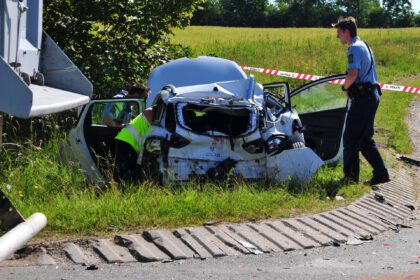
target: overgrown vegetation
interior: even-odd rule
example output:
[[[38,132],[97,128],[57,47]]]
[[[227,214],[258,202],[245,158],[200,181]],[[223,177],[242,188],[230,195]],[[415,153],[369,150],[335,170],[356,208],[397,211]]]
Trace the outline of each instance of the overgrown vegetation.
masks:
[[[136,82],[145,81],[151,69],[167,61],[187,54],[182,47],[170,44],[167,38],[173,28],[182,28],[187,26],[194,10],[204,0],[150,1],[127,1],[117,0],[95,1],[59,0],[45,0],[44,5],[44,28],[49,34],[90,80],[94,84],[96,98],[113,96],[118,90]]]

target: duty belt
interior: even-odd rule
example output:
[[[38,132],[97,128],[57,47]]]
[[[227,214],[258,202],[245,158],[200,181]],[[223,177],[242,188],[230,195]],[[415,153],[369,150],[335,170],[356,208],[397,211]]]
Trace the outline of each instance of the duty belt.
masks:
[[[348,94],[350,98],[354,98],[369,95],[367,94],[372,94],[373,91],[380,87],[376,84],[368,83],[358,83],[354,82],[350,87],[348,91]]]

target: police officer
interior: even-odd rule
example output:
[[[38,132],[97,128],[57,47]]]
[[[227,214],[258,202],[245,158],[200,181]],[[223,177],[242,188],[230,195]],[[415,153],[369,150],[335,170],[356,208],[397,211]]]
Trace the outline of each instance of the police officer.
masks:
[[[103,123],[109,126],[117,127],[121,127],[122,125],[127,123],[131,120],[132,116],[128,107],[129,107],[127,102],[124,106],[122,102],[118,102],[114,103],[107,103],[104,109],[102,119],[103,117]],[[122,90],[117,94],[112,97],[115,98],[141,98],[145,103],[150,93],[150,89],[142,84],[134,84],[128,91]]]
[[[150,131],[150,126],[153,116],[153,108],[147,108],[144,112],[135,118],[121,130],[115,138],[115,163],[114,178],[117,182],[133,180],[137,178],[139,174],[135,173],[137,165],[138,154],[142,151],[144,140]]]
[[[388,172],[373,138],[374,130],[374,120],[380,97],[380,92],[373,54],[368,45],[357,36],[357,25],[354,17],[347,17],[345,18],[339,18],[338,22],[332,25],[337,29],[337,36],[343,44],[349,45],[348,54],[348,73],[343,86],[343,89],[351,100],[351,104],[347,116],[343,138],[343,147],[344,181],[351,182],[359,182],[359,150],[373,168],[373,176],[368,183],[373,185],[390,181]]]

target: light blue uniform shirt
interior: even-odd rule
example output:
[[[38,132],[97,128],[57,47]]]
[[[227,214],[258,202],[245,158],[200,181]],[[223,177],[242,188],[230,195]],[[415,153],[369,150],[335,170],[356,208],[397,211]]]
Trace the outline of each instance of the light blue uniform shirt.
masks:
[[[367,83],[378,84],[378,79],[376,71],[376,67],[372,51],[372,58],[369,52],[367,45],[360,39],[361,38],[357,36],[352,39],[351,45],[348,50],[348,69],[358,69],[358,74],[356,82],[363,83]],[[372,68],[371,66],[371,59],[373,59],[373,63]],[[369,71],[368,69],[373,68]]]
[[[117,116],[114,112],[114,109],[115,103],[107,103],[104,108],[103,114],[103,118],[104,120],[106,116],[107,117],[123,122],[121,123],[128,123],[131,119],[131,114],[128,114],[126,106],[127,106],[127,103],[124,103],[124,107],[122,111]],[[113,98],[123,98],[127,97],[128,93],[129,92],[125,90],[121,90],[118,94],[114,95]]]

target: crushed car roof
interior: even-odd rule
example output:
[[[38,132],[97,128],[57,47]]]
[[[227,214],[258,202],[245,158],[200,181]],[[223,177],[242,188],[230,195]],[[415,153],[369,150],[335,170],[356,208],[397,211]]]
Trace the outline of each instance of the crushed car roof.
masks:
[[[214,100],[217,103],[221,105],[226,102],[234,101],[234,105],[239,105],[239,103],[248,104],[251,102],[247,98],[248,88],[250,84],[249,78],[244,80],[239,80],[199,85],[176,88],[176,95],[170,99],[171,102],[184,101]],[[258,107],[262,107],[263,97],[263,89],[261,85],[256,83],[254,86],[252,103]]]
[[[242,80],[248,79],[246,75],[239,65],[232,61],[226,59],[204,56],[192,59],[186,58],[178,59],[162,65],[153,70],[149,77],[148,85],[151,89],[151,94],[147,104],[148,107],[152,105],[151,103],[155,98],[159,91],[166,85],[171,84],[176,87],[180,87],[207,84],[223,81]]]

